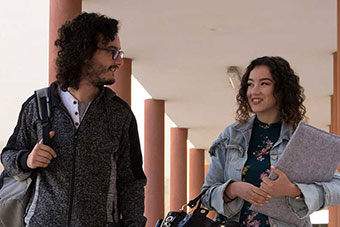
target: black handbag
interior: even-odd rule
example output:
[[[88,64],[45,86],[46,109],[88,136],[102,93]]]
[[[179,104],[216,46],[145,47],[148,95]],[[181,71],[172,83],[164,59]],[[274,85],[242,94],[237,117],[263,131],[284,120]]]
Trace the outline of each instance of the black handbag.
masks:
[[[219,219],[218,221],[214,221],[205,216],[210,212],[205,208],[201,207],[201,198],[206,191],[205,189],[201,194],[187,204],[182,207],[182,209],[176,212],[172,211],[169,212],[164,219],[159,219],[155,227],[238,227],[242,226],[238,223],[233,221],[228,221],[224,218]],[[198,205],[195,209],[188,213],[184,212],[184,207],[189,206],[187,207],[194,208],[198,201]]]

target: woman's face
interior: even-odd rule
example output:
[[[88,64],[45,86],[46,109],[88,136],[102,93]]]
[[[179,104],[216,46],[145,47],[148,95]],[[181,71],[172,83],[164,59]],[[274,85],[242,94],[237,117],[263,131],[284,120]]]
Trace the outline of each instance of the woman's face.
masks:
[[[275,83],[270,72],[269,68],[266,66],[257,66],[250,72],[248,80],[247,95],[248,102],[250,106],[252,111],[256,114],[260,121],[270,124],[279,121],[279,110],[278,105],[274,96],[274,91]]]

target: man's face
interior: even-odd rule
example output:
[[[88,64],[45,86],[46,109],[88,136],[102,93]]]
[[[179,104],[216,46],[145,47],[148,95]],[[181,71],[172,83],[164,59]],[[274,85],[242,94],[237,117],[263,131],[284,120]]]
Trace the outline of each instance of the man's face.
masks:
[[[115,53],[121,49],[119,36],[116,35],[114,40],[106,44],[102,42],[103,38],[100,36],[98,44],[98,48],[91,59],[85,64],[84,69],[84,79],[86,80],[96,87],[100,87],[104,85],[109,85],[114,84],[115,80],[114,76],[117,71],[123,64],[123,60],[120,54],[118,54],[117,58],[113,60],[113,53]]]

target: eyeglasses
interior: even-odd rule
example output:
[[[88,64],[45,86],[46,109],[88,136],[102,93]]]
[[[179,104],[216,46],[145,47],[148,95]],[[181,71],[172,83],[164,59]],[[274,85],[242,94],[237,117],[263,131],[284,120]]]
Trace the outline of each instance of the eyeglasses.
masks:
[[[112,53],[112,59],[114,60],[118,58],[119,55],[122,59],[124,56],[124,51],[119,50],[110,48],[101,48],[97,47],[97,49],[107,51]]]

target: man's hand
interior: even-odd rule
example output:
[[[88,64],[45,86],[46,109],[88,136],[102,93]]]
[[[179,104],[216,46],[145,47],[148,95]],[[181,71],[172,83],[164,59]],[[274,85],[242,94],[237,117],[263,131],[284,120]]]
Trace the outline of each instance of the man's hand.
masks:
[[[50,147],[46,145],[42,144],[42,140],[37,144],[35,146],[28,156],[27,161],[27,166],[32,169],[34,169],[40,167],[46,168],[50,163],[53,158],[56,158],[56,154],[54,150]],[[51,138],[53,137],[55,133],[52,130],[49,134]]]
[[[293,183],[289,180],[285,173],[278,169],[272,166],[271,170],[279,176],[276,180],[271,180],[267,177],[265,177],[261,180],[263,181],[260,186],[261,189],[267,193],[272,196],[286,196],[295,197],[300,195],[301,193],[300,189]]]
[[[229,184],[225,192],[230,199],[235,199],[233,198],[239,197],[247,201],[256,206],[262,206],[268,202],[271,197],[265,192],[259,188],[249,183],[245,182],[234,182],[230,184]]]

